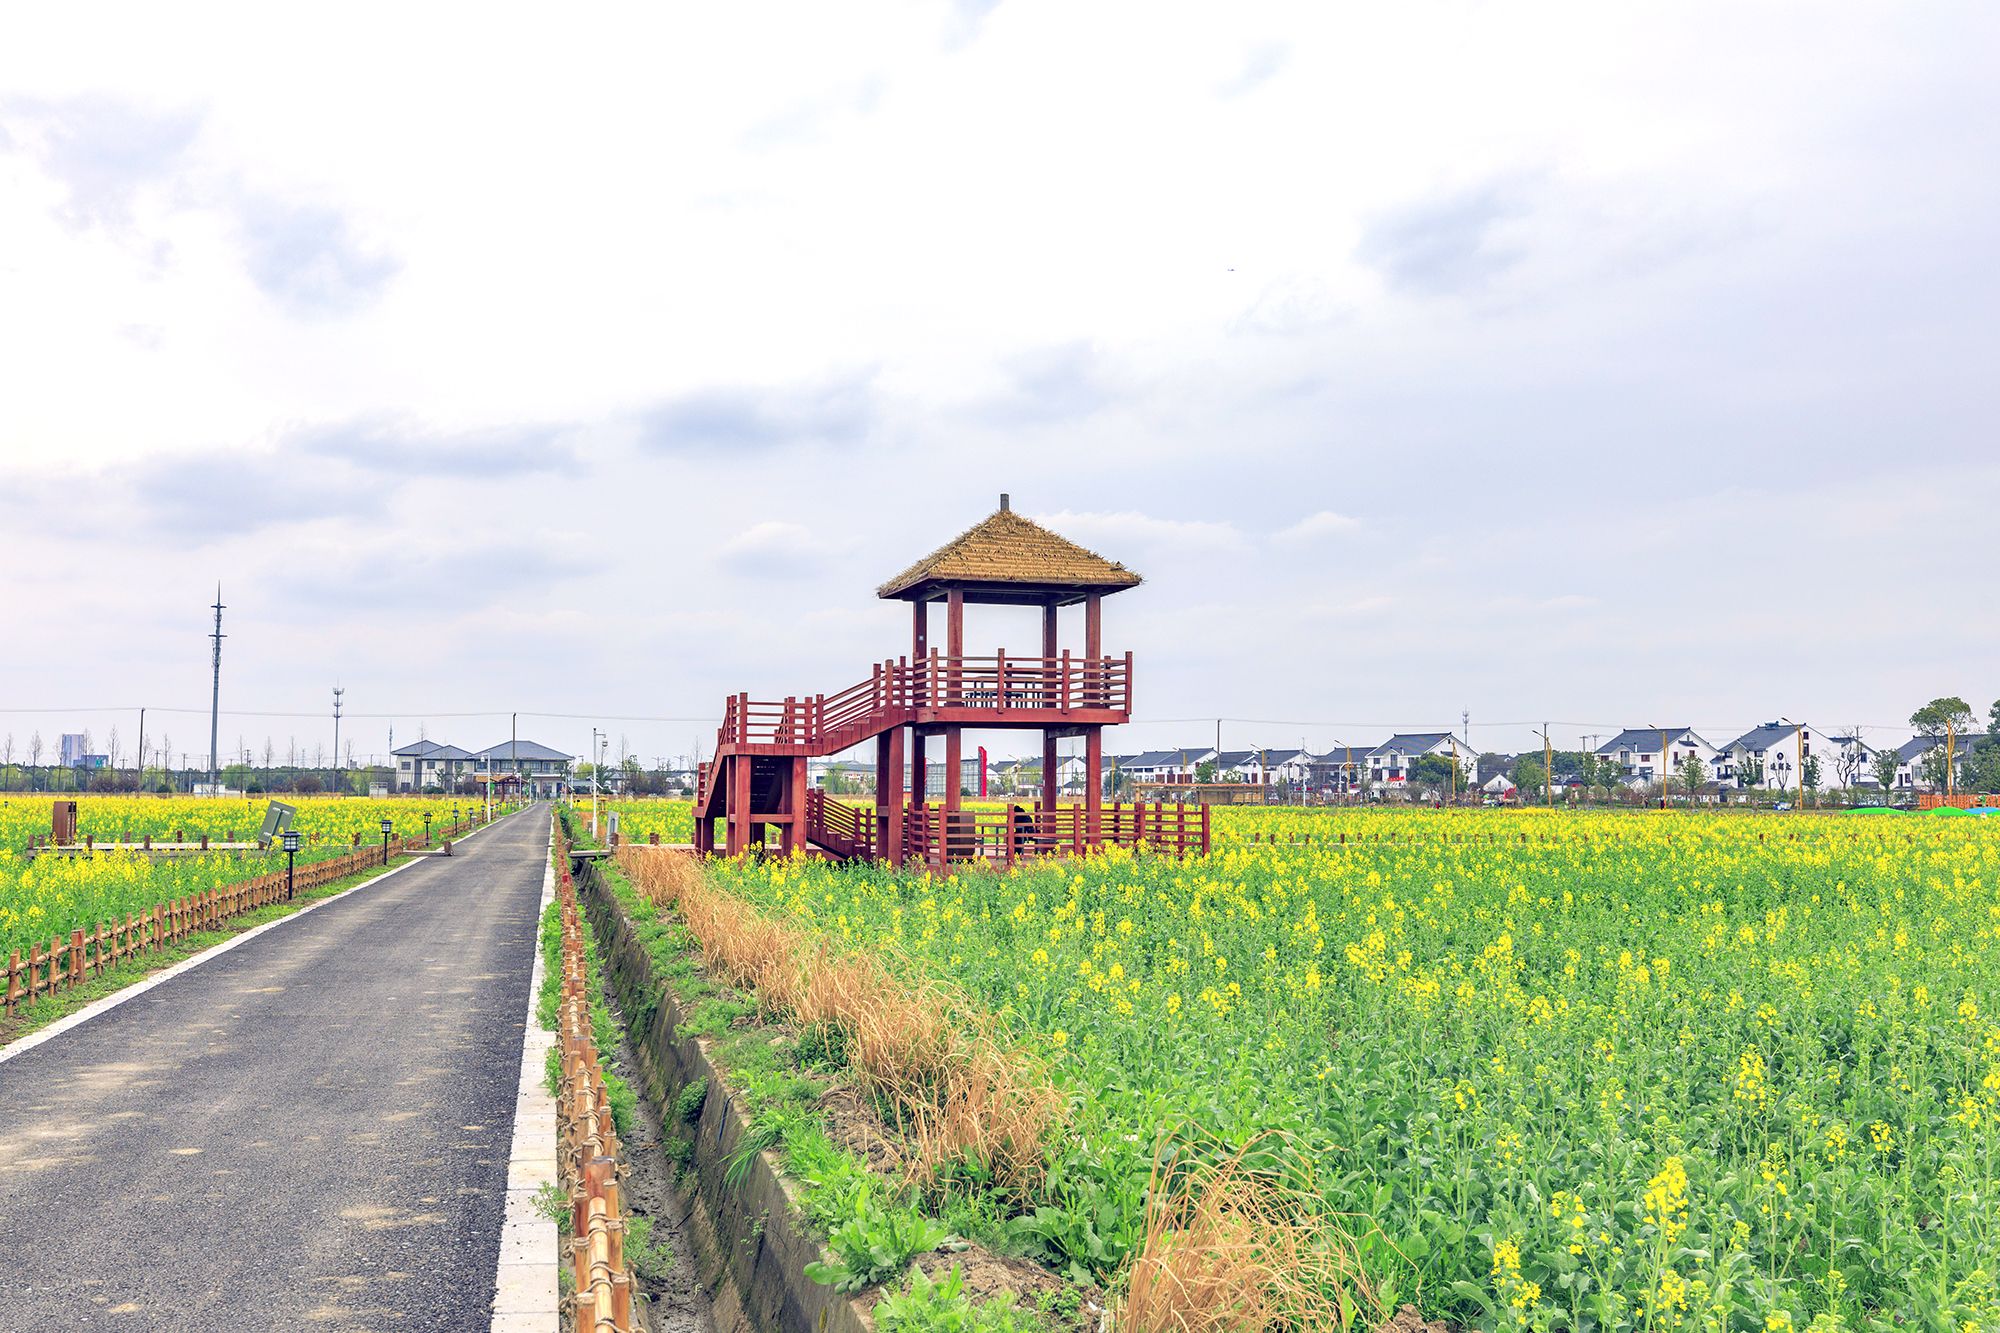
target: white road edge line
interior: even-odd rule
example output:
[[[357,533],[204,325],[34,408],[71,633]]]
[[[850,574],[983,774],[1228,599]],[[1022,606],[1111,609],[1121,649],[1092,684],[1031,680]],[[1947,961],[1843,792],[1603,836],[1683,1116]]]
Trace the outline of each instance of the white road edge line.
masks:
[[[537,1002],[545,974],[540,935],[542,919],[555,896],[555,872],[552,857],[555,812],[550,808],[550,855],[546,857],[543,889],[532,932],[534,956],[525,1021],[519,1084],[507,1171],[506,1205],[496,1268],[491,1333],[559,1333],[558,1226],[535,1208],[534,1197],[543,1184],[558,1182],[556,1104],[543,1085],[546,1053],[555,1044],[555,1034],[539,1028],[536,1017]]]
[[[1,1064],[63,1033],[233,949],[269,930],[300,918],[317,909],[375,884],[420,862],[411,860],[329,897],[308,904],[297,911],[258,926],[92,1003],[36,1032],[0,1049]],[[468,834],[467,839],[504,821],[502,817]]]

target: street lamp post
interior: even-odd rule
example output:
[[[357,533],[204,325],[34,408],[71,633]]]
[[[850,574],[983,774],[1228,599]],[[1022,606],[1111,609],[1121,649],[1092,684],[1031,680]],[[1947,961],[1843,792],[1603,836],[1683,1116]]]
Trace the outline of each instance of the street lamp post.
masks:
[[[283,835],[283,847],[287,855],[287,902],[292,901],[294,893],[294,878],[295,856],[300,844],[300,835],[297,830],[287,828]]]
[[[1667,789],[1669,769],[1667,759],[1667,734],[1665,729],[1655,727],[1659,735],[1660,748],[1658,757],[1661,793],[1660,807],[1663,811],[1668,806]]]
[[[427,849],[431,845],[430,829],[432,818],[432,813],[428,808],[424,812],[423,817],[425,828],[425,845]]]
[[[389,862],[389,853],[390,839],[393,827],[392,820],[384,817],[380,822],[380,829],[383,845],[383,865],[387,866]]]
[[[1801,785],[1804,777],[1803,760],[1802,724],[1795,723],[1787,717],[1781,716],[1780,720],[1794,726],[1795,736],[1793,763],[1798,769]],[[1795,799],[1797,808],[1803,809],[1803,789],[1802,784]]]

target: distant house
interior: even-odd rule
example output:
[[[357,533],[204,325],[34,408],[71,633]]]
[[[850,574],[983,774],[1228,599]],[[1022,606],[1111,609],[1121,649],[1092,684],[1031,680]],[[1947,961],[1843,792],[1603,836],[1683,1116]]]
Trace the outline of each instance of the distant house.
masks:
[[[1459,759],[1462,767],[1476,758],[1451,732],[1396,735],[1367,753],[1369,781],[1392,790],[1407,789],[1411,767],[1418,758],[1428,755]]]
[[[1519,794],[1512,778],[1503,771],[1496,774],[1481,785],[1481,789],[1486,795],[1502,799],[1515,799]]]
[[[1702,760],[1705,780],[1721,777],[1715,765],[1723,752],[1687,727],[1645,728],[1627,728],[1593,752],[1600,762],[1608,761],[1617,767],[1621,781],[1627,785],[1637,786],[1661,780],[1663,774],[1671,778],[1691,753]]]
[[[470,756],[476,766],[476,774],[491,783],[508,784],[518,782],[529,799],[549,799],[567,790],[573,757],[530,740],[508,740]]]
[[[1822,774],[1822,785],[1829,787],[1875,789],[1879,784],[1873,770],[1878,752],[1857,735],[1847,736],[1828,736],[1823,739],[1833,751],[1825,762],[1831,765],[1831,774]]]
[[[475,755],[453,746],[427,740],[423,740],[397,749],[392,752],[396,762],[396,789],[400,792],[419,792],[430,786],[449,788],[462,776],[470,775],[474,770]]]
[[[1940,790],[1926,774],[1926,761],[1932,751],[1944,745],[1943,737],[1914,736],[1897,748],[1899,762],[1894,787],[1894,791],[1905,794]],[[1955,783],[1963,783],[1971,760],[1976,735],[1959,736],[1955,749],[1954,766],[1957,770]]]
[[[1192,783],[1195,779],[1195,771],[1203,763],[1215,758],[1218,752],[1209,747],[1191,747],[1180,749],[1148,751],[1132,756],[1120,765],[1120,771],[1136,783]]]
[[[1817,756],[1820,764],[1819,787],[1826,790],[1839,784],[1835,763],[1840,746],[1816,733],[1816,728],[1774,720],[1751,730],[1724,747],[1716,777],[1727,788],[1798,792],[1801,786],[1803,761]]]
[[[1287,780],[1299,780],[1303,776],[1301,758],[1305,752],[1296,748],[1267,748],[1222,752],[1217,760],[1218,780],[1264,785]]]

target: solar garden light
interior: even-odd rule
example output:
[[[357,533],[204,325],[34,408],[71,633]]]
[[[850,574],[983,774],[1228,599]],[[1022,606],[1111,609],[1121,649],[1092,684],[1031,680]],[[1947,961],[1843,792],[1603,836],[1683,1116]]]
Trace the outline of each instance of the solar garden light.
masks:
[[[291,901],[294,893],[294,874],[295,856],[300,844],[300,835],[298,831],[288,828],[283,832],[283,846],[287,856],[287,902]]]
[[[380,830],[383,841],[383,863],[386,867],[389,862],[389,843],[393,827],[391,818],[383,818],[380,822]]]
[[[432,818],[432,812],[426,809],[423,815],[425,826],[425,844],[427,848],[430,844],[430,826]]]

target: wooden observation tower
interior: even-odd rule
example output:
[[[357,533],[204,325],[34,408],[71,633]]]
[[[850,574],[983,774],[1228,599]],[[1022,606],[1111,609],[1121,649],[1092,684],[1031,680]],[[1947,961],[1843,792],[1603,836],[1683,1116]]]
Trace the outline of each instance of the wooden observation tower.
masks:
[[[1102,599],[1142,583],[1138,576],[1013,512],[1003,494],[998,512],[878,588],[877,597],[910,602],[914,616],[910,654],[874,665],[868,680],[840,693],[762,702],[743,694],[729,697],[713,760],[702,766],[694,809],[696,849],[734,856],[766,844],[766,826],[776,826],[786,853],[809,847],[837,857],[933,865],[976,859],[1004,863],[1040,855],[1079,855],[1112,844],[1183,855],[1208,850],[1207,807],[1111,805],[1102,802],[1103,728],[1130,720],[1133,675],[1132,655],[1106,656],[1102,644]],[[1042,733],[1042,791],[1033,807],[974,813],[961,805],[961,733],[965,728]],[[967,604],[1041,608],[1040,654],[966,656],[964,625]],[[877,780],[873,808],[842,803],[809,786],[808,759],[838,753],[873,739]],[[1062,805],[1056,747],[1064,737],[1084,740],[1082,805]],[[1080,654],[1060,643],[1058,609],[1082,604],[1084,640]],[[942,799],[927,800],[931,738],[943,737]],[[932,644],[930,608],[944,604],[943,646]],[[719,850],[716,820],[726,826]]]

